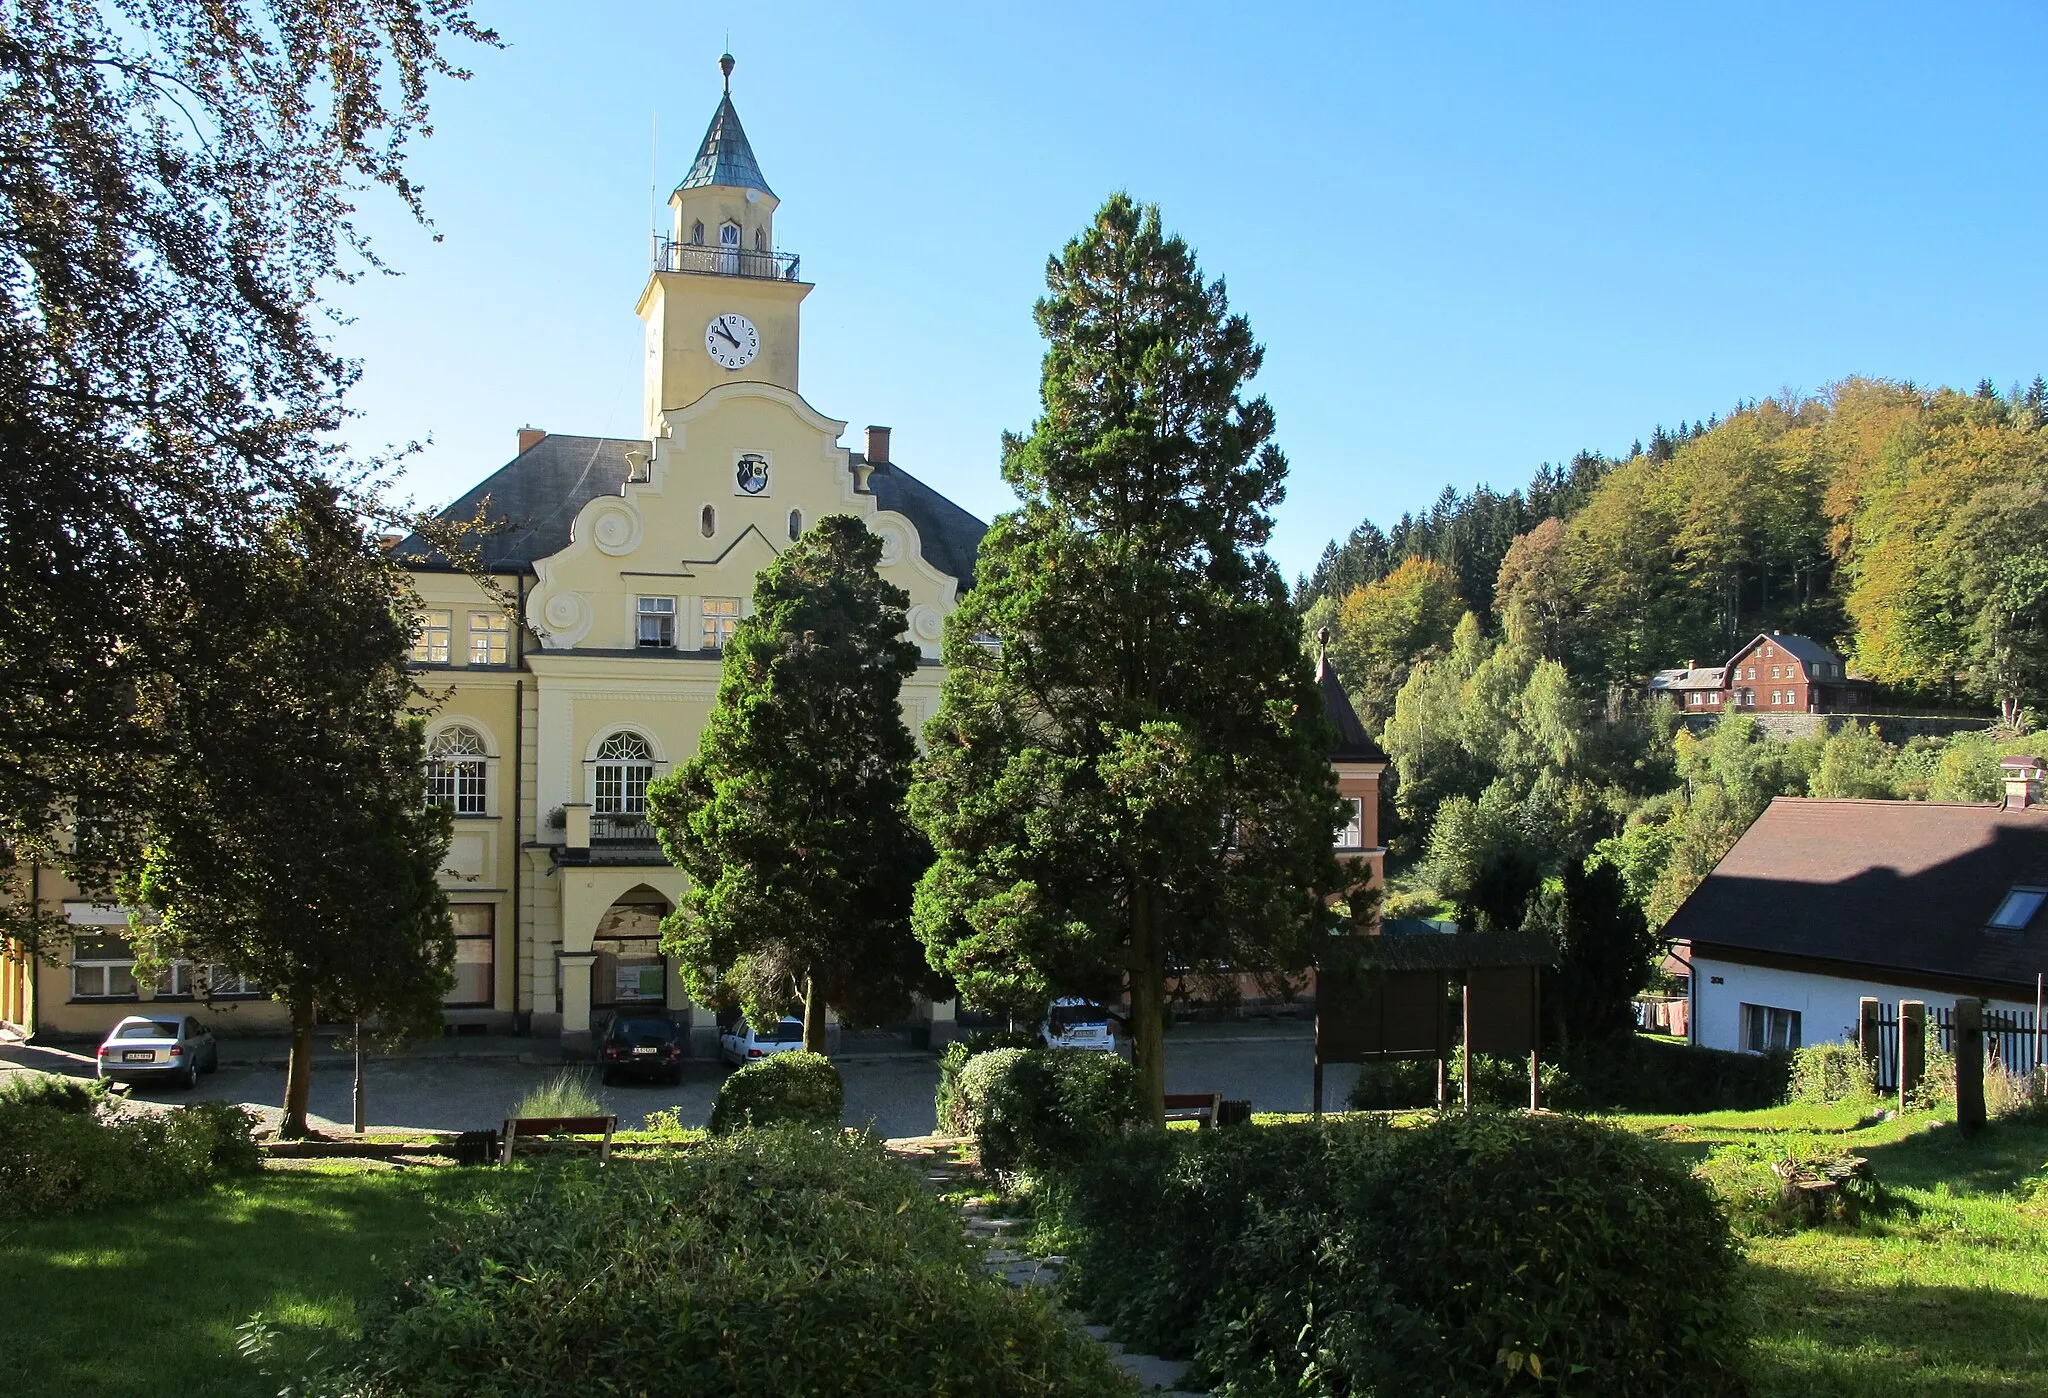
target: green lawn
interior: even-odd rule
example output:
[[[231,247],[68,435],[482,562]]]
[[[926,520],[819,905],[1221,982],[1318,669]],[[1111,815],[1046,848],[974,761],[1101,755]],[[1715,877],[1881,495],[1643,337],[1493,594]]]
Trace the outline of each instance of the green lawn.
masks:
[[[1771,1111],[1615,1119],[1726,1178],[1730,1163],[1833,1148],[1867,1156],[1897,1207],[1861,1224],[1746,1236],[1757,1339],[1753,1372],[1757,1397],[2048,1394],[2048,1125],[1996,1124],[1979,1140],[1964,1143],[1951,1124],[1922,1113],[1872,1125],[1854,1108],[1783,1107]],[[235,1327],[259,1311],[280,1329],[284,1364],[355,1327],[358,1301],[374,1293],[383,1267],[427,1234],[433,1214],[493,1185],[494,1172],[448,1169],[313,1168],[273,1171],[190,1200],[0,1227],[0,1271],[9,1301],[0,1308],[0,1346],[9,1398],[49,1395],[273,1395],[280,1385],[237,1354]]]
[[[1762,1159],[1829,1147],[1865,1156],[1898,1207],[1857,1225],[1751,1235],[1745,1240],[1759,1337],[1754,1371],[1759,1398],[1781,1395],[2048,1395],[2048,1126],[1996,1123],[1976,1141],[1963,1141],[1950,1121],[1920,1113],[1862,1127],[1863,1112],[1853,1108],[1794,1106],[1771,1111],[1621,1119],[1621,1123],[1662,1140],[1698,1161],[1717,1154]]]
[[[271,1395],[281,1386],[237,1353],[235,1327],[259,1311],[280,1328],[280,1357],[288,1361],[355,1326],[357,1301],[374,1292],[382,1266],[426,1234],[435,1205],[468,1194],[491,1178],[481,1171],[423,1169],[277,1169],[199,1196],[142,1207],[0,1225],[0,1264],[7,1300],[0,1308],[1,1388],[12,1398],[137,1395]]]

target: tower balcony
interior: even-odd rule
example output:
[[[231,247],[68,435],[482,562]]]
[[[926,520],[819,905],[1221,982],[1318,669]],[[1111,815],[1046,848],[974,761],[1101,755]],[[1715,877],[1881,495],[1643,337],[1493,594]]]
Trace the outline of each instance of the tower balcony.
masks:
[[[665,237],[656,237],[653,249],[653,271],[683,272],[788,281],[799,281],[800,256],[794,253],[754,251],[728,246],[685,242]]]

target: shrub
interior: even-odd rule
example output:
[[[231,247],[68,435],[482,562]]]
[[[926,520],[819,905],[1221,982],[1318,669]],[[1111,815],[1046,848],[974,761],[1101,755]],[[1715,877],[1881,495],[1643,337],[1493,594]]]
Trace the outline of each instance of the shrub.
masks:
[[[1681,1114],[1722,1110],[1754,1110],[1780,1105],[1788,1092],[1791,1058],[1786,1052],[1747,1053],[1712,1049],[1646,1036],[1633,1035],[1610,1043],[1587,1046],[1569,1055],[1568,1064],[1577,1099],[1573,1106],[1633,1112]]]
[[[0,1102],[0,1195],[15,1212],[28,1215],[85,1211],[109,1205],[172,1197],[195,1192],[225,1175],[259,1168],[260,1154],[253,1140],[254,1117],[240,1108],[218,1103],[201,1103],[158,1114],[108,1120],[55,1106]]]
[[[1236,1394],[1485,1393],[1564,1386],[1585,1393],[1705,1394],[1736,1391],[1742,1342],[1734,1236],[1706,1188],[1647,1141],[1583,1119],[1481,1112],[1401,1128],[1377,1118],[1292,1123],[1232,1132],[1145,1133],[1058,1182],[1041,1205],[1072,1255],[1068,1276],[1078,1302],[1133,1344],[1196,1358],[1197,1377]]]
[[[595,1094],[592,1076],[587,1070],[566,1069],[529,1090],[513,1108],[512,1115],[520,1118],[585,1117],[605,1114],[603,1106]]]
[[[972,1135],[972,1125],[960,1117],[957,1099],[959,1077],[971,1057],[1002,1048],[1032,1049],[1040,1046],[1040,1040],[1034,1035],[1016,1030],[989,1030],[956,1039],[946,1047],[940,1058],[940,1075],[934,1098],[935,1116],[940,1132],[961,1135]]]
[[[954,1214],[868,1137],[778,1129],[719,1138],[678,1156],[615,1162],[600,1172],[581,1162],[536,1171],[528,1187],[484,1202],[432,1243],[366,1317],[362,1338],[304,1390],[333,1398],[452,1398],[486,1391],[502,1398],[585,1398],[592,1394],[715,1394],[722,1398],[828,1393],[874,1398],[950,1393],[1006,1398],[1057,1393],[1092,1398],[1127,1393],[1102,1349],[1047,1312],[1041,1299],[986,1277]]]
[[[836,1130],[843,1114],[843,1086],[837,1070],[826,1056],[808,1052],[785,1052],[750,1063],[731,1074],[719,1088],[708,1125],[715,1136],[753,1127],[789,1124]]]
[[[958,1078],[954,1117],[975,1138],[983,1166],[999,1172],[1052,1173],[1077,1165],[1103,1146],[1122,1137],[1147,1117],[1135,1070],[1117,1055],[1086,1050],[996,1049],[970,1059]]]
[[[1841,1102],[1856,1103],[1875,1102],[1876,1080],[1874,1066],[1863,1056],[1858,1045],[1842,1042],[1830,1042],[1804,1047],[1794,1052],[1791,1061],[1789,1094],[1793,1101],[1819,1105]]]
[[[31,1072],[17,1072],[0,1079],[0,1106],[42,1106],[79,1115],[92,1115],[108,1100],[108,1084],[100,1080],[85,1082],[61,1076]]]

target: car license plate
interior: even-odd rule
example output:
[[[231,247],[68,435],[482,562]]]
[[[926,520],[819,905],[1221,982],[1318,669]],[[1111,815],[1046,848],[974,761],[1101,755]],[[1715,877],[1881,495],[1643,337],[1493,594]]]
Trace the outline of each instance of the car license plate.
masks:
[[[157,1058],[154,1050],[126,1050],[122,1054],[123,1061],[134,1062],[152,1062]]]
[[[653,1056],[659,1051],[653,1047],[637,1047],[632,1050],[633,1056]]]

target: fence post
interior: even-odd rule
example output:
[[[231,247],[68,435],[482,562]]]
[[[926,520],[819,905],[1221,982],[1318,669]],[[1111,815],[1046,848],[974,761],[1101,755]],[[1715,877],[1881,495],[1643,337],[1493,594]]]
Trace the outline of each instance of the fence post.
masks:
[[[1881,1077],[1882,1040],[1881,1035],[1881,1002],[1876,998],[1867,996],[1859,998],[1858,1043],[1859,1051],[1874,1080]]]
[[[1984,1127],[1986,1118],[1983,1082],[1984,1066],[1984,1042],[1981,1005],[1974,997],[1956,1001],[1952,1023],[1956,1069],[1957,1128],[1965,1135],[1973,1135]]]
[[[1906,1110],[1911,1097],[1925,1077],[1925,1042],[1926,1008],[1924,1001],[1900,1001],[1898,1031],[1899,1053],[1898,1078],[1898,1098],[1901,1111]]]

